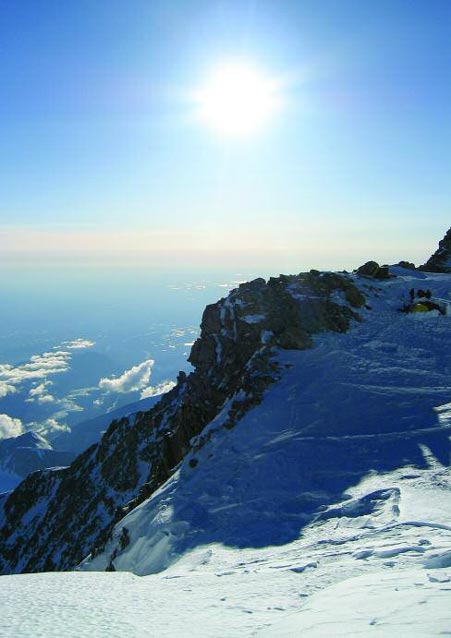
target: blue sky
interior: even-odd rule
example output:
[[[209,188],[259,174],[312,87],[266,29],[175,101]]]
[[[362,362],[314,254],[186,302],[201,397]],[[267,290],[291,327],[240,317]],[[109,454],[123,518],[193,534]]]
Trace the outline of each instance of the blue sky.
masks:
[[[111,260],[116,264],[134,261],[173,265],[175,259],[198,265],[210,263],[278,266],[353,267],[365,256],[387,261],[397,258],[426,259],[450,224],[451,190],[451,3],[446,0],[337,0],[216,2],[207,1],[78,0],[74,2],[0,0],[0,241],[3,263]],[[237,57],[257,65],[272,77],[283,78],[282,105],[258,134],[238,140],[219,135],[195,117],[191,95],[223,60]]]

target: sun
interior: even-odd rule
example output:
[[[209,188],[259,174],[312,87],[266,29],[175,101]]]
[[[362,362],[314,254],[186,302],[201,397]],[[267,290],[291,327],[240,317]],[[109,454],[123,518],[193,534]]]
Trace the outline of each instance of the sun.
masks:
[[[252,66],[241,63],[231,63],[218,68],[214,71],[204,89],[199,92],[198,97],[201,119],[220,133],[228,135],[244,135],[256,132],[266,123],[275,108],[277,100],[275,82]]]

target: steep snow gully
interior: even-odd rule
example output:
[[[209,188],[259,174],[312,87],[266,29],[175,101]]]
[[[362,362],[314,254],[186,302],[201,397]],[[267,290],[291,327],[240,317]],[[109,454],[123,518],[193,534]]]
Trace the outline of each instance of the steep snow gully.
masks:
[[[195,632],[197,637],[228,636],[318,637],[353,636],[425,637],[451,634],[451,444],[451,315],[437,312],[401,313],[412,288],[430,289],[445,311],[451,298],[451,274],[429,273],[392,267],[392,277],[380,281],[354,275],[349,276],[367,300],[347,332],[320,332],[314,335],[312,349],[273,348],[270,362],[274,377],[254,403],[231,424],[231,406],[242,401],[246,391],[238,384],[214,419],[191,441],[190,450],[159,489],[131,510],[114,527],[111,536],[100,551],[86,557],[77,572],[3,576],[0,585],[0,636],[187,636]],[[264,320],[265,312],[252,307],[246,314],[252,329]],[[334,303],[350,307],[342,292],[334,294]]]

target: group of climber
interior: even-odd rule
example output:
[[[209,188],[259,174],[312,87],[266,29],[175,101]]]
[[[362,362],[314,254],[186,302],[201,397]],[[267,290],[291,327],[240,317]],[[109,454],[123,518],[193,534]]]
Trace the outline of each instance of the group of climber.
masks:
[[[414,301],[416,296],[420,299],[425,298],[429,300],[431,299],[432,295],[431,290],[427,289],[426,291],[419,289],[416,293],[414,288],[412,288],[409,293],[412,304]]]

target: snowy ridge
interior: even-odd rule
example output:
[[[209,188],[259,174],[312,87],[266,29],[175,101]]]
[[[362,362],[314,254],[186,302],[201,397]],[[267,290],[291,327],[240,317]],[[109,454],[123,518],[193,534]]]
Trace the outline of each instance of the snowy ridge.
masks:
[[[451,317],[434,312],[402,313],[412,287],[430,288],[434,298],[450,299],[451,276],[395,268],[397,276],[381,281],[347,277],[352,288],[323,287],[322,275],[313,274],[313,281],[289,279],[236,292],[204,314],[202,338],[191,353],[201,377],[182,379],[176,391],[152,411],[153,427],[145,414],[131,429],[126,419],[108,431],[99,448],[90,451],[92,485],[107,485],[101,460],[112,454],[112,443],[134,436],[140,481],[148,472],[144,452],[159,446],[159,436],[184,431],[182,457],[173,443],[165,448],[165,459],[174,461],[151,492],[145,489],[125,507],[102,547],[85,558],[76,573],[2,577],[1,595],[6,610],[2,621],[11,636],[57,635],[95,636],[189,636],[196,618],[196,636],[328,637],[346,635],[376,635],[388,637],[439,636],[450,632],[449,607],[451,588],[451,474],[450,469]],[[306,324],[295,323],[297,307],[319,329],[303,332]],[[216,408],[201,413],[191,401],[207,396]],[[186,430],[191,417],[197,419],[204,414],[203,428]],[[291,308],[287,292],[295,304],[288,324],[276,322]],[[48,600],[59,590],[65,591],[50,614]],[[211,394],[194,393],[195,381],[211,389]],[[357,318],[353,301],[366,298]],[[247,323],[245,316],[266,315],[262,321]],[[107,494],[114,499],[121,493],[109,486]],[[314,347],[294,348],[309,339]],[[85,547],[95,544],[95,535],[83,542]],[[97,500],[97,508],[106,507],[104,498]],[[273,334],[264,345],[265,330]],[[334,315],[335,331],[327,324]],[[31,605],[33,621],[26,620]]]
[[[366,320],[343,335],[325,334],[316,338],[315,348],[303,351],[280,351],[276,359],[282,378],[267,390],[262,400],[242,417],[237,428],[230,431],[219,429],[221,419],[226,419],[227,408],[209,425],[217,434],[197,452],[188,454],[172,479],[118,524],[104,553],[84,565],[91,569],[111,568],[129,570],[141,575],[164,569],[193,546],[214,542],[243,547],[285,543],[296,539],[304,525],[318,518],[317,511],[340,499],[340,495],[371,472],[386,473],[407,465],[425,469],[435,460],[445,466],[449,464],[451,430],[448,419],[438,418],[451,395],[451,354],[443,345],[451,335],[451,320],[447,317],[430,316],[419,322],[411,316],[398,312],[410,287],[410,277],[405,275],[374,286],[364,284],[372,309],[366,311]],[[449,277],[435,275],[427,282],[444,295],[449,291]],[[389,491],[399,499],[399,489]]]
[[[359,316],[356,310],[364,304],[364,297],[348,278],[330,273],[309,272],[296,276],[282,276],[265,281],[261,279],[241,285],[226,298],[206,308],[202,319],[201,336],[194,344],[189,358],[196,371],[188,376],[181,372],[176,387],[164,396],[151,410],[113,421],[99,443],[86,450],[67,468],[58,472],[56,488],[48,482],[46,474],[35,473],[27,477],[7,498],[4,505],[4,523],[0,530],[0,569],[2,573],[29,571],[48,571],[73,568],[89,554],[95,556],[102,553],[115,523],[135,508],[170,478],[196,442],[197,447],[204,445],[216,431],[210,428],[208,435],[195,439],[221,413],[221,428],[226,432],[233,428],[247,411],[260,402],[265,391],[279,376],[279,364],[271,359],[274,347],[302,349],[311,347],[313,334],[329,330],[343,333]],[[329,298],[335,290],[342,290],[347,298],[347,305],[338,305]],[[30,516],[37,500],[43,503],[44,517]],[[249,324],[242,318],[249,315],[264,315],[264,320]],[[294,288],[305,293],[302,301],[296,300],[290,292]]]

